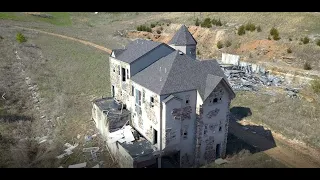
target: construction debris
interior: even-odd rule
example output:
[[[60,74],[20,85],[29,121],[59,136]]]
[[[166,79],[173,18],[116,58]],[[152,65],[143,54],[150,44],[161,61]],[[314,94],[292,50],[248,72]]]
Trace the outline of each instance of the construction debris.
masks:
[[[68,151],[56,157],[59,159],[61,159],[67,156],[72,154],[74,152],[70,151]]]
[[[99,151],[99,147],[91,147],[87,148],[83,148],[83,152],[98,152]]]
[[[100,168],[100,165],[98,164],[92,167],[93,168]]]
[[[253,71],[251,65],[242,66],[238,65],[220,65],[224,72],[227,77],[230,84],[235,91],[258,91],[260,87],[267,86],[279,86],[283,84],[284,82],[284,77],[280,77],[272,75],[271,75],[266,71],[265,70]]]
[[[83,163],[82,163],[71,165],[70,164],[68,168],[85,168],[87,163],[85,162]]]
[[[115,143],[113,142],[119,141],[120,143],[127,142],[125,143],[130,143],[135,140],[135,139],[131,130],[133,128],[129,125],[126,126],[117,131],[113,132],[109,134],[109,139],[110,143]]]
[[[220,158],[215,160],[215,164],[221,165],[227,163],[228,163],[228,161]]]
[[[72,145],[68,143],[67,142],[64,146],[68,148],[63,151],[67,151],[65,152],[71,151],[79,145],[77,142],[76,144],[72,146]]]

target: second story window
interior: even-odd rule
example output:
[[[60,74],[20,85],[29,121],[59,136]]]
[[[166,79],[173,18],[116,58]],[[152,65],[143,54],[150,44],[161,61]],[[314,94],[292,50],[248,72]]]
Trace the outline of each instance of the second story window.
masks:
[[[140,106],[141,106],[141,92],[137,89],[135,89],[136,93],[135,91],[136,99],[136,104]]]
[[[126,72],[125,68],[122,68],[122,81],[125,82],[126,80]]]
[[[129,79],[129,69],[127,69],[127,79]]]
[[[154,107],[154,97],[150,97],[150,107]]]

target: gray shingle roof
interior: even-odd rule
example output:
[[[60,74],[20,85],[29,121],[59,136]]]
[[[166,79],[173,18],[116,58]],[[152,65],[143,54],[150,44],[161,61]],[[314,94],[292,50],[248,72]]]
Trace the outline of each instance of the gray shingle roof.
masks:
[[[193,36],[191,34],[188,29],[185,25],[182,25],[181,28],[180,28],[169,42],[168,44],[179,45],[183,46],[186,45],[196,45],[197,43]]]
[[[113,50],[115,57],[116,57],[123,53],[126,49],[115,49]]]
[[[131,80],[160,95],[170,94],[173,93],[190,90],[197,89],[199,93],[204,101],[210,93],[223,78],[228,82],[226,77],[223,72],[216,60],[212,60],[200,61],[193,59],[184,53],[180,54],[179,51],[175,51],[160,59],[145,69],[141,71],[132,77]]]
[[[116,54],[116,59],[120,60],[124,62],[131,63],[138,59],[152,50],[158,47],[162,43],[147,40],[139,39],[136,40],[131,42],[126,46],[126,47],[124,51],[117,55]]]

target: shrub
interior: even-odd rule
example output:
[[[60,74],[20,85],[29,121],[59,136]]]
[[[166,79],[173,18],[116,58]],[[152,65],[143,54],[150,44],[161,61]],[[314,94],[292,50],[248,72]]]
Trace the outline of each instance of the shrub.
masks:
[[[311,63],[305,62],[303,68],[305,70],[311,70],[312,68],[310,64]]]
[[[198,49],[197,51],[197,55],[200,55],[200,51]]]
[[[18,34],[17,32],[16,39],[19,43],[21,43],[28,41],[27,40],[23,34],[19,32]]]
[[[278,30],[274,27],[272,29],[271,27],[270,33],[271,37],[272,35],[274,40],[278,40],[281,39],[279,35],[279,34]]]
[[[219,49],[223,48],[223,45],[221,41],[218,41],[217,44],[217,48]]]
[[[201,24],[201,27],[211,28],[212,27],[211,23],[211,19],[210,18],[206,18]]]
[[[316,43],[319,47],[320,45],[320,39],[318,39]]]
[[[156,32],[159,34],[161,34],[161,30],[158,29]]]
[[[289,38],[289,41],[292,41],[292,38]]]
[[[311,84],[311,86],[314,92],[316,93],[320,93],[320,78],[316,78],[318,79],[315,79],[310,82]]]
[[[151,28],[145,25],[141,25],[137,27],[137,31],[141,31],[152,32]]]
[[[271,37],[269,35],[267,39],[270,40],[271,40]]]
[[[195,22],[195,26],[199,26],[200,24],[198,17]]]
[[[240,36],[245,34],[245,27],[246,26],[242,25],[238,28],[238,35],[240,35]]]
[[[309,38],[308,37],[304,37],[302,40],[303,44],[308,44],[309,42]]]
[[[289,47],[287,50],[287,53],[292,53],[292,51]]]
[[[273,39],[276,40],[276,41],[281,39],[279,36],[279,34],[275,34],[274,36],[273,34]]]
[[[161,32],[163,29],[163,27],[160,27]]]
[[[256,27],[255,26],[253,23],[247,23],[245,26],[245,30],[251,31],[251,32],[255,31]]]
[[[1,35],[0,38],[0,39],[4,39]]]
[[[260,26],[257,27],[257,32],[261,32],[262,30]]]
[[[227,47],[230,47],[232,44],[228,39],[225,43],[226,48]]]
[[[157,24],[151,23],[150,26],[152,28],[154,28],[156,25]]]
[[[272,29],[271,27],[270,34],[272,36],[273,36],[277,34],[278,36],[279,34],[278,30],[274,27]]]

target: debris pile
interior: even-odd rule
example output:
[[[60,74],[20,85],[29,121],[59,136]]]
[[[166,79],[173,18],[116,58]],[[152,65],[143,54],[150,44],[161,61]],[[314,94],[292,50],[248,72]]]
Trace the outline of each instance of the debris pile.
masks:
[[[265,71],[261,72],[258,72],[254,73],[250,67],[251,66],[241,66],[231,65],[227,66],[225,65],[221,65],[222,68],[229,81],[230,84],[235,91],[256,91],[260,88],[258,87],[267,86],[281,86],[284,82],[284,77],[280,77],[272,75]]]

